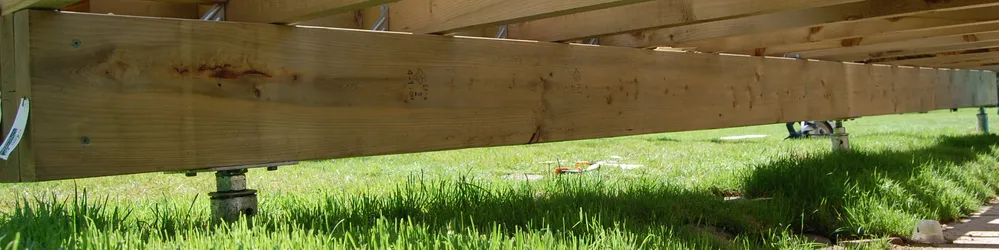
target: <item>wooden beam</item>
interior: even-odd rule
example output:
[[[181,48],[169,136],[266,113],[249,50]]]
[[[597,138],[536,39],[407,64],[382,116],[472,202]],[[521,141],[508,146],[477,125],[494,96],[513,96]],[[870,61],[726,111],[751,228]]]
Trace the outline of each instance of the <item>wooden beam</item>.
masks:
[[[602,45],[633,47],[651,47],[682,44],[691,42],[724,37],[770,32],[785,29],[815,26],[825,24],[845,22],[854,22],[876,18],[889,18],[930,12],[993,6],[999,5],[999,0],[932,1],[916,0],[875,0],[847,4],[754,16],[703,23],[691,25],[623,34],[599,38]]]
[[[227,4],[226,11],[226,20],[230,21],[247,22],[288,24],[311,20],[326,16],[344,13],[379,5],[399,1],[397,0],[251,0],[243,0],[241,1],[231,1]]]
[[[905,16],[886,18],[875,18],[854,22],[841,22],[808,27],[788,29],[770,32],[719,38],[687,43],[681,43],[676,46],[691,47],[703,52],[715,52],[748,53],[758,55],[782,55],[787,52],[771,51],[770,47],[789,44],[804,43],[826,40],[838,40],[907,30],[928,29],[999,21],[999,6],[934,12]],[[851,40],[846,40],[843,45],[848,46],[856,43]]]
[[[297,23],[296,25],[309,26],[329,27],[340,28],[362,29],[366,28],[362,24],[358,18],[356,11],[350,11],[352,12],[343,13],[327,16],[322,17],[315,19],[310,20]]]
[[[2,15],[7,15],[25,9],[59,9],[70,5],[80,1],[81,0],[0,0],[0,11],[2,11]]]
[[[797,9],[825,6],[859,1],[861,0],[786,0],[768,1],[764,4],[757,0],[657,0],[642,3],[554,17],[510,25],[508,31],[511,38],[544,41],[566,41],[629,32],[639,30],[658,28],[754,15]],[[404,5],[409,0],[398,3]]]
[[[2,117],[3,121],[0,125],[4,131],[0,136],[6,139],[7,133],[11,129],[21,98],[31,99],[30,77],[31,63],[28,47],[30,47],[29,30],[29,11],[21,11],[2,16],[2,27],[0,27],[0,58],[0,87],[2,91]],[[22,139],[18,147],[12,151],[9,159],[3,162],[3,166],[0,170],[0,182],[13,181],[23,181],[35,179],[33,141]],[[30,138],[32,133],[30,127],[35,125],[30,123],[24,133],[22,138]]]
[[[271,25],[29,11],[30,22],[24,24],[29,48],[17,48],[28,53],[32,69],[18,74],[30,82],[32,155],[22,157],[22,165],[37,174],[21,181],[35,181],[331,158],[534,143],[811,120],[822,120],[996,104],[996,77],[993,73],[896,67],[773,58],[658,51],[599,46]],[[78,47],[68,45],[73,39],[82,41]]]
[[[897,65],[912,65],[929,67],[952,68],[972,68],[986,66],[991,66],[991,64],[999,63],[999,49],[984,49],[986,50],[967,51],[944,53],[927,57],[923,57],[919,58],[902,60],[882,61],[878,63]]]
[[[533,20],[595,10],[651,1],[652,0],[547,0],[543,1],[531,0],[494,0],[460,1],[408,0],[390,4],[390,30],[418,33],[446,33],[468,28],[478,28]]]
[[[0,90],[7,92],[16,91],[16,82],[14,70],[15,66],[14,47],[14,39],[9,39],[14,37],[14,15],[3,15],[0,19]],[[18,156],[5,161],[0,162],[0,182],[20,182],[20,166],[17,162]],[[19,104],[12,101],[17,98],[4,98],[0,106],[3,110],[2,113],[4,121],[12,121],[16,111],[15,107]],[[0,123],[3,132],[0,134],[0,138],[6,139],[6,131],[10,131],[11,127],[9,122]],[[11,153],[16,154],[17,152]]]
[[[180,4],[210,4],[225,3],[229,1],[227,0],[143,0],[146,1],[151,1],[167,3]]]
[[[90,5],[89,0],[82,0],[78,2],[67,6],[59,9],[61,10],[59,11],[67,11],[84,12],[88,12],[91,10],[89,9]]]
[[[840,61],[860,61],[865,60],[926,54],[932,54],[941,53],[949,51],[960,51],[999,46],[999,31],[992,31],[979,33],[949,36],[918,39],[897,42],[863,46],[858,46],[846,53],[829,55],[821,55],[805,54],[811,58]]]
[[[955,27],[943,27],[935,29],[925,29],[895,32],[859,37],[853,37],[840,40],[826,40],[809,43],[787,45],[771,47],[767,49],[767,54],[779,53],[780,55],[787,54],[798,55],[803,58],[819,58],[832,55],[850,54],[862,50],[863,46],[875,46],[879,44],[894,43],[905,41],[938,37],[958,35],[964,35],[999,30],[999,22],[990,22],[970,25],[963,25]]]
[[[185,4],[171,3],[160,1],[136,0],[89,0],[89,12],[106,14],[111,13],[118,15],[125,15],[155,17],[166,17],[179,18],[196,19],[200,18],[198,5],[194,4]]]

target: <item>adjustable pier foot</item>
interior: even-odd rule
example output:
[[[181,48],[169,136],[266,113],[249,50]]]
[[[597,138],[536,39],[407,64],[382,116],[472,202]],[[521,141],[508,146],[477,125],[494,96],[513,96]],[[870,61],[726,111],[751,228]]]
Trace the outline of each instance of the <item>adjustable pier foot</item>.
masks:
[[[186,176],[192,177],[197,175],[200,172],[215,172],[215,176],[217,191],[209,193],[211,204],[212,217],[214,222],[223,222],[231,223],[236,221],[241,217],[251,218],[258,213],[258,202],[256,192],[258,191],[251,189],[247,189],[247,185],[246,174],[249,168],[266,168],[267,171],[276,171],[279,166],[298,164],[292,160],[291,162],[285,162],[261,164],[226,167],[210,168],[168,173],[182,173]]]
[[[846,151],[850,150],[849,135],[846,131],[845,127],[843,125],[842,121],[836,121],[835,132],[831,138],[831,145],[833,151]]]
[[[978,125],[979,131],[983,133],[984,134],[990,134],[989,130],[988,119],[987,114],[984,107],[979,107],[979,112],[977,116],[978,120]]]
[[[229,224],[236,221],[241,217],[251,218],[258,213],[258,203],[256,190],[247,189],[245,172],[246,174],[247,169],[239,169],[235,170],[224,170],[216,172],[216,179],[217,191],[210,193],[212,218],[215,222],[224,221]]]

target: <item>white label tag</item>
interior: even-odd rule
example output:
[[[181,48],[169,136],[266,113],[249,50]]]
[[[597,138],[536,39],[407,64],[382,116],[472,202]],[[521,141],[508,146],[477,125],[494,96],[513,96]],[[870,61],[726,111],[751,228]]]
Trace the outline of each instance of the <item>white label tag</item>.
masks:
[[[29,100],[22,98],[11,129],[0,147],[0,159],[7,160],[10,154],[18,145],[23,135],[28,118],[29,108]]]

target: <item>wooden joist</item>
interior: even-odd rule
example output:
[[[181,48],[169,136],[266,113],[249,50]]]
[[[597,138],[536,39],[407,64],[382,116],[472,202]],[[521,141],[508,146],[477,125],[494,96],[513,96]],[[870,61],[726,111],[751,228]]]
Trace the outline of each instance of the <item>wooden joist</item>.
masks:
[[[821,120],[996,104],[995,72],[942,70],[772,58],[657,51],[626,48],[269,25],[263,24],[130,17],[23,10],[4,31],[0,41],[9,41],[8,30],[15,32],[16,67],[3,67],[0,76],[20,79],[13,85],[4,80],[3,109],[10,109],[19,96],[31,99],[31,114],[26,136],[18,148],[16,157],[0,169],[6,177],[16,168],[19,182],[194,169],[264,163],[547,142],[640,134],[731,127],[805,120]],[[10,110],[5,110],[4,124],[10,124]]]
[[[987,7],[999,5],[999,1],[995,0],[932,1],[916,0],[879,0],[844,4],[826,7],[783,12],[766,15],[760,15],[668,28],[643,31],[604,37],[600,39],[602,45],[633,47],[649,47],[684,44],[702,40],[769,32],[785,29],[805,27],[834,23],[847,22],[854,22],[876,18],[889,18],[938,11],[954,10],[965,8]]]
[[[898,65],[924,65],[930,67],[955,68],[974,68],[986,66],[993,66],[999,62],[999,49],[984,49],[982,50],[962,51],[947,53],[943,53],[926,57],[912,59],[884,61],[879,63]]]
[[[510,38],[545,41],[564,41],[624,33],[628,32],[720,20],[792,10],[825,6],[859,1],[861,0],[782,0],[761,2],[757,0],[658,0],[649,2],[586,12],[526,22],[509,26]]]
[[[311,20],[327,16],[344,13],[379,5],[398,1],[400,0],[236,0],[228,2],[226,10],[226,20],[230,21],[287,24]]]
[[[793,44],[774,46],[767,48],[767,54],[777,54],[782,55],[787,54],[798,55],[804,58],[821,58],[825,56],[855,53],[862,50],[863,46],[874,45],[946,36],[971,34],[999,30],[999,22],[990,22],[984,23],[932,29],[927,29],[911,30],[840,39],[825,40],[807,43]]]
[[[691,47],[703,52],[724,52],[779,56],[788,53],[777,49],[769,49],[772,47],[791,44],[807,43],[825,40],[840,40],[842,46],[851,46],[860,42],[860,37],[908,30],[933,29],[999,21],[999,6],[987,7],[925,13],[914,15],[886,18],[875,18],[853,22],[841,22],[809,27],[798,28],[738,36],[734,36],[689,43],[682,43],[677,46]]]
[[[649,0],[547,0],[543,1],[529,0],[494,0],[460,1],[408,0],[404,0],[390,5],[390,30],[418,33],[447,33],[466,28],[475,28],[520,22],[625,5],[651,1]]]
[[[986,32],[939,37],[909,40],[897,42],[863,46],[859,46],[854,49],[841,51],[842,52],[848,51],[851,53],[845,53],[829,55],[816,55],[806,54],[812,58],[842,61],[857,61],[886,58],[941,53],[951,51],[958,51],[979,49],[999,46],[999,31]]]
[[[70,5],[80,1],[81,0],[0,0],[0,11],[3,15],[7,15],[23,9],[59,9]]]
[[[174,1],[170,2],[166,1],[132,0],[88,0],[88,12],[106,14],[111,13],[117,15],[126,15],[156,17],[164,17],[181,18],[196,19],[200,17],[197,4],[184,3],[181,1]]]
[[[230,0],[144,0],[147,1],[153,1],[166,3],[183,4],[210,4],[225,3],[229,1]],[[239,0],[234,0],[237,1],[241,1]]]

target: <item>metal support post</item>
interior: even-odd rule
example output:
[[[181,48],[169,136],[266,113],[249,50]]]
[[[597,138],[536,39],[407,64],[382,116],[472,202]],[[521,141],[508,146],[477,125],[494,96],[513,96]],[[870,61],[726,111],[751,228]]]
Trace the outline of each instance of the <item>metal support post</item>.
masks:
[[[988,119],[987,114],[984,107],[979,107],[979,112],[977,116],[978,120],[978,125],[979,131],[983,133],[984,134],[990,134],[989,130]]]
[[[217,191],[209,193],[211,201],[211,211],[214,222],[219,222],[223,221],[230,223],[237,221],[241,217],[245,217],[250,218],[258,213],[257,190],[247,189],[247,185],[246,174],[249,168],[266,168],[267,171],[277,171],[279,166],[298,164],[296,161],[286,162],[247,165],[201,169],[173,172],[166,173],[181,173],[189,177],[193,177],[197,176],[199,172],[215,172],[215,176]]]
[[[850,150],[849,139],[849,135],[846,130],[841,120],[837,120],[835,123],[835,133],[831,136],[832,151],[846,151]]]
[[[245,216],[248,220],[258,213],[258,203],[256,190],[247,189],[246,180],[246,169],[238,169],[236,170],[223,170],[216,172],[216,179],[217,191],[209,194],[211,201],[211,210],[213,219],[217,222],[220,220],[230,223],[235,222],[241,217]]]

